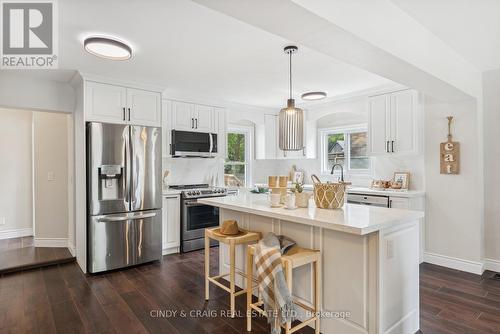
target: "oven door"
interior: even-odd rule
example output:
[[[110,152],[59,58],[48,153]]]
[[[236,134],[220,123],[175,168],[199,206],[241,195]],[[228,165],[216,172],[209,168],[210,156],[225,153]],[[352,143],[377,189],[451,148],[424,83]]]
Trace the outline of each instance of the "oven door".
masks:
[[[204,228],[215,227],[219,225],[219,208],[208,205],[198,203],[196,199],[183,201],[182,224],[182,241],[203,238],[204,238]]]

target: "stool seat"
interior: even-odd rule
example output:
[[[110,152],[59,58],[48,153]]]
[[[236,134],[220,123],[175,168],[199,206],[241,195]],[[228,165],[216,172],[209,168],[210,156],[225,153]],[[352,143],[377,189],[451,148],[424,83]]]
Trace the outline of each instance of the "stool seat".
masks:
[[[228,292],[230,296],[230,303],[231,317],[234,317],[235,311],[235,297],[246,293],[246,289],[236,292],[235,281],[235,275],[237,274],[241,276],[245,279],[249,279],[246,274],[236,268],[235,259],[235,247],[238,245],[245,245],[259,241],[263,235],[259,232],[248,231],[240,229],[239,233],[235,235],[225,235],[220,232],[220,227],[215,227],[217,228],[205,229],[205,299],[209,301],[209,284],[211,283]],[[229,273],[221,274],[214,276],[210,276],[210,239],[216,240],[222,243],[229,245],[229,254],[230,258]],[[230,288],[219,282],[220,279],[227,277],[228,275],[229,277]]]
[[[214,228],[205,230],[205,236],[209,238],[213,239],[226,244],[234,243],[235,245],[244,244],[255,242],[260,240],[262,236],[260,232],[256,232],[248,231],[240,229],[240,233],[233,235],[225,235],[220,232],[220,227]]]
[[[301,301],[294,299],[294,303],[298,306],[310,312],[312,316],[305,320],[301,323],[293,327],[288,323],[283,326],[285,330],[285,334],[291,334],[314,322],[315,324],[315,334],[320,334],[320,318],[318,314],[320,312],[321,304],[321,252],[318,250],[304,248],[297,246],[293,246],[286,254],[281,256],[284,274],[290,293],[292,293],[293,269],[305,265],[312,264],[313,268],[313,282],[314,288],[312,305],[307,305]],[[261,314],[265,315],[263,308],[263,301],[259,298],[256,303],[252,303],[252,299],[253,289],[252,285],[253,275],[253,260],[256,249],[255,245],[249,245],[247,248],[247,331],[251,331],[252,309],[257,311]]]

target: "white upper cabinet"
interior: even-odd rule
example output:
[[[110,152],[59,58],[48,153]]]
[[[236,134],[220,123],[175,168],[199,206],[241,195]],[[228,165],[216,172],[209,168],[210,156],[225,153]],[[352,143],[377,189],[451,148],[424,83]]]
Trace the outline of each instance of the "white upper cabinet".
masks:
[[[403,90],[398,92],[370,97],[368,102],[369,116],[369,150],[372,155],[408,155],[418,153],[418,95],[416,91],[412,90]]]
[[[172,129],[183,131],[193,131],[194,127],[195,127],[194,122],[194,105],[190,103],[181,102],[177,101],[172,101],[172,112],[171,116],[172,122]]]
[[[88,121],[98,121],[116,123],[127,123],[126,98],[126,88],[124,87],[88,81],[85,87],[85,97],[86,119]]]
[[[411,154],[417,152],[417,113],[418,107],[417,102],[418,96],[416,92],[412,90],[406,90],[391,94],[391,121],[392,119],[391,131],[394,148],[391,147],[392,150],[400,154]]]
[[[163,109],[162,121],[163,125],[162,129],[163,135],[163,157],[170,157],[171,130],[183,131],[200,132],[217,134],[217,156],[225,156],[225,110],[224,108],[179,101],[164,99],[162,103]]]
[[[113,123],[153,126],[161,126],[161,93],[149,91],[90,81],[86,81],[85,86],[85,117],[86,121],[93,121]]]
[[[129,120],[132,124],[148,126],[160,126],[161,122],[161,97],[159,93],[137,89],[127,88],[127,110],[129,113]]]
[[[194,131],[201,132],[214,132],[214,125],[213,121],[214,117],[214,108],[209,106],[199,105],[195,105],[194,110],[195,111],[194,115]]]
[[[172,101],[172,112],[171,116],[172,122],[172,129],[182,131],[202,132],[209,133],[218,133],[219,129],[218,122],[219,117],[216,111],[221,108],[215,108],[211,106],[197,104],[178,101]]]

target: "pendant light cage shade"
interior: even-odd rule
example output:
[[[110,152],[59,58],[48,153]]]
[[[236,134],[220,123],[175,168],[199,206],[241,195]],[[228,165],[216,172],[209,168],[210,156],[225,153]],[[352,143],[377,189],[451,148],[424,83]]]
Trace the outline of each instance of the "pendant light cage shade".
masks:
[[[303,124],[303,110],[295,107],[293,98],[288,101],[287,107],[280,110],[279,117],[279,148],[284,151],[296,151],[303,150],[304,146],[303,141],[303,135],[304,131]]]
[[[304,133],[304,117],[303,110],[295,107],[295,101],[292,94],[292,54],[297,52],[298,48],[295,46],[288,46],[283,50],[290,57],[289,70],[289,82],[290,96],[287,102],[287,107],[280,110],[279,117],[279,148],[284,151],[298,151],[304,149],[303,139]]]

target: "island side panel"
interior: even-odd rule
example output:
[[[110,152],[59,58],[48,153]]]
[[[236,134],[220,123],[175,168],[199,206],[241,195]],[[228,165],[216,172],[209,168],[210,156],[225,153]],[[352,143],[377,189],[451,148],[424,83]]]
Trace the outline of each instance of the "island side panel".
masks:
[[[322,333],[336,332],[345,334],[376,333],[377,321],[372,318],[378,314],[377,292],[378,264],[378,233],[373,233],[366,236],[362,236],[305,225],[221,208],[220,215],[221,222],[227,219],[236,219],[240,227],[247,229],[264,233],[269,232],[285,235],[295,240],[299,246],[316,249],[322,251],[322,263],[323,293],[322,298],[323,310],[329,312],[350,312],[350,317],[346,318],[327,317],[322,319]],[[309,303],[312,303],[312,271],[310,266],[294,269],[293,277],[294,281],[293,287],[295,296]],[[220,274],[229,272],[229,257],[227,245],[220,245]],[[245,247],[238,247],[236,254],[236,268],[245,271]],[[237,276],[236,285],[240,287],[245,287],[244,281]]]
[[[379,283],[380,297],[379,301],[380,305],[380,327],[379,332],[385,334],[413,334],[419,330],[419,272],[420,242],[419,238],[420,226],[420,220],[415,222],[406,224],[389,229],[381,230],[380,235],[380,274]]]

